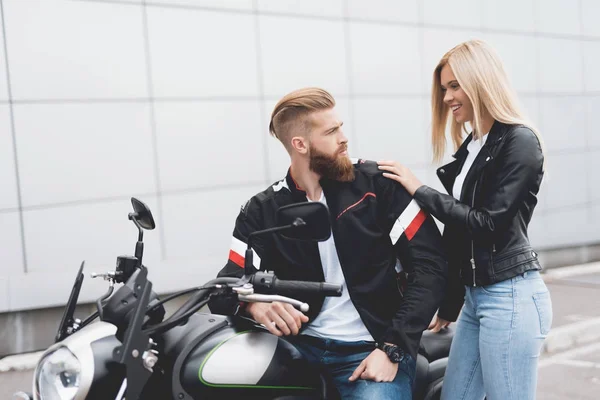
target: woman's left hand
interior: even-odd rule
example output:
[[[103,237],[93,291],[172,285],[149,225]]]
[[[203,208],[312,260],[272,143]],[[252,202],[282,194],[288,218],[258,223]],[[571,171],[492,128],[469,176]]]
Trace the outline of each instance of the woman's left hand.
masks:
[[[399,163],[394,161],[378,161],[379,169],[389,172],[384,172],[383,176],[396,181],[403,185],[410,195],[413,196],[417,189],[423,185],[421,181],[414,175],[410,169]]]

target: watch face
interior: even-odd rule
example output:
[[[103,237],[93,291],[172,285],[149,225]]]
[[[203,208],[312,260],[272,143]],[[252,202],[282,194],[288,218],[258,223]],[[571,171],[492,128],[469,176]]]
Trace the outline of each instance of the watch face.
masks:
[[[386,346],[386,353],[391,361],[395,363],[402,361],[404,355],[403,350],[396,346]]]
[[[397,349],[391,352],[393,353],[390,356],[390,360],[396,363],[400,362],[403,358],[403,354],[401,350]]]

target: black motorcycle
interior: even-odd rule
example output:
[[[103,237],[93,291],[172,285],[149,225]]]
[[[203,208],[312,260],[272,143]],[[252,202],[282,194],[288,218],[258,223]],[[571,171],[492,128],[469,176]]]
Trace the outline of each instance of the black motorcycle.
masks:
[[[139,230],[134,256],[118,256],[115,271],[91,276],[105,278],[109,283],[108,292],[97,300],[97,312],[83,320],[74,318],[75,308],[84,277],[82,262],[59,327],[55,343],[44,352],[34,371],[33,395],[23,392],[15,393],[14,399],[58,400],[67,399],[179,399],[303,399],[336,399],[338,395],[331,382],[317,369],[310,367],[295,348],[283,338],[270,334],[262,325],[241,316],[227,316],[198,312],[211,301],[248,302],[286,302],[304,312],[308,311],[308,305],[293,298],[302,295],[341,296],[342,285],[317,282],[287,281],[279,280],[273,273],[255,270],[252,263],[251,241],[258,235],[277,234],[292,240],[324,241],[331,233],[327,208],[319,202],[294,204],[280,208],[276,216],[276,227],[252,233],[247,242],[244,278],[217,278],[201,286],[178,292],[161,299],[153,291],[147,268],[143,264],[143,231],[154,229],[155,224],[149,207],[132,197],[133,212],[128,215]],[[417,362],[417,371],[414,388],[414,399],[439,399],[452,333],[450,329],[441,334],[424,334]],[[163,304],[185,294],[191,297],[166,320]],[[115,284],[123,285],[114,292]]]

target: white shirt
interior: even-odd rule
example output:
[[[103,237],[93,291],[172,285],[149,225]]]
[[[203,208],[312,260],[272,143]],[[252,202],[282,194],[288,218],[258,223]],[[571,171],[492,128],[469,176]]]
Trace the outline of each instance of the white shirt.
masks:
[[[372,337],[362,321],[355,307],[350,298],[344,276],[342,271],[333,236],[332,234],[328,240],[318,243],[319,252],[324,274],[325,281],[329,283],[343,284],[342,296],[338,297],[325,297],[321,311],[313,321],[309,321],[308,325],[302,333],[307,335],[343,341],[375,341]],[[320,202],[327,205],[323,192],[319,201]]]
[[[467,146],[468,155],[459,174],[456,178],[454,184],[452,193],[455,198],[460,201],[462,189],[464,184],[465,179],[474,161],[484,144],[486,143],[488,135],[486,133],[481,140],[472,140]]]

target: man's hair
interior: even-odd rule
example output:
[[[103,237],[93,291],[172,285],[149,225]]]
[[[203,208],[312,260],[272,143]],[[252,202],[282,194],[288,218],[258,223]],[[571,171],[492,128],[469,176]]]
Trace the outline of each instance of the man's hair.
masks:
[[[269,128],[270,134],[280,140],[289,153],[291,149],[290,139],[295,136],[299,135],[303,136],[309,133],[311,127],[307,116],[313,112],[329,109],[335,107],[335,101],[332,95],[323,89],[312,87],[296,90],[283,97],[276,105],[272,113]]]

